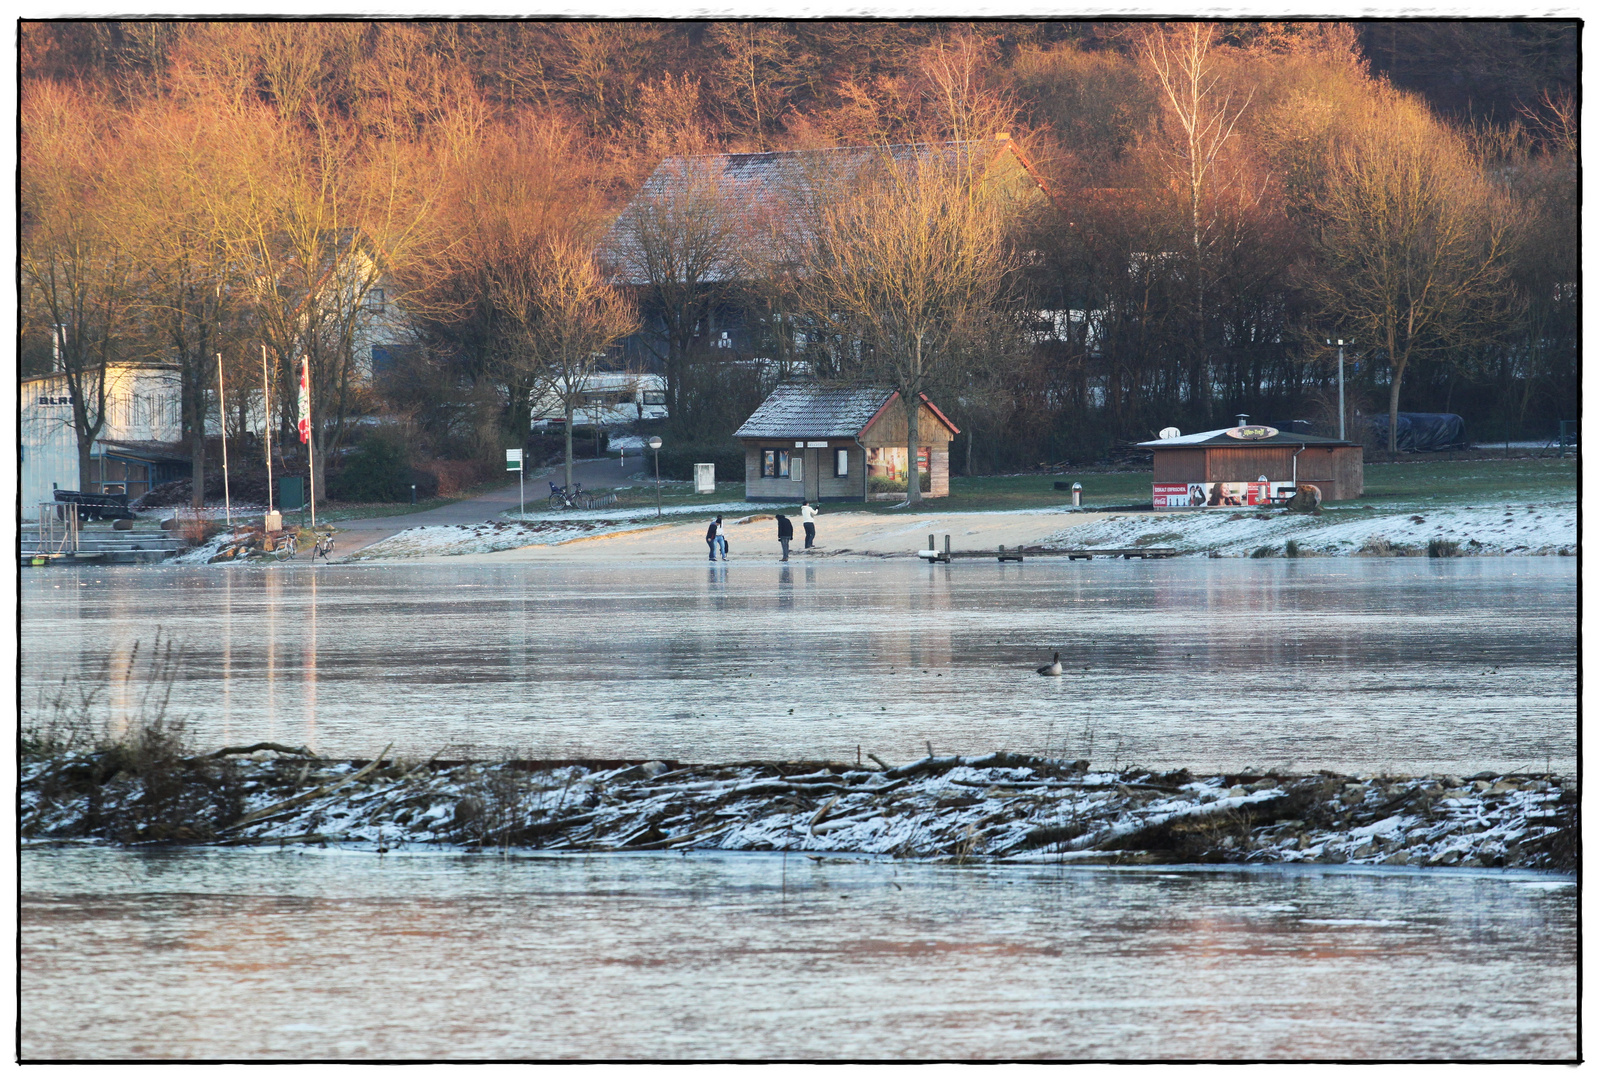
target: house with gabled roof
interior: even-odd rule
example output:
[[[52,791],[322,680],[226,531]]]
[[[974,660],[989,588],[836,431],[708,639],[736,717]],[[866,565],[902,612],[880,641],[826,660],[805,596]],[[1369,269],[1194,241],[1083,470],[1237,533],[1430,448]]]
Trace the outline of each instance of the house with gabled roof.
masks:
[[[909,480],[906,410],[898,392],[880,386],[844,386],[797,382],[780,384],[734,434],[746,450],[746,501],[765,502],[903,500]],[[917,470],[924,496],[937,497],[949,494],[949,443],[960,431],[926,395],[921,395]]]
[[[787,245],[804,233],[816,202],[831,188],[883,159],[951,169],[970,168],[982,185],[1023,201],[1053,197],[1043,179],[1008,133],[998,134],[992,139],[666,157],[656,166],[601,240],[598,250],[623,287],[641,287],[660,276],[710,288],[744,279],[754,265],[782,263]],[[699,348],[732,350],[729,358],[750,356],[762,347],[756,329],[738,306],[711,304],[697,330]],[[686,231],[680,242],[653,249],[640,241],[640,221],[650,219],[652,228],[677,227]],[[640,362],[660,354],[648,346],[653,333],[647,310],[645,328],[622,347],[627,361]],[[714,229],[698,218],[709,206],[723,219]]]

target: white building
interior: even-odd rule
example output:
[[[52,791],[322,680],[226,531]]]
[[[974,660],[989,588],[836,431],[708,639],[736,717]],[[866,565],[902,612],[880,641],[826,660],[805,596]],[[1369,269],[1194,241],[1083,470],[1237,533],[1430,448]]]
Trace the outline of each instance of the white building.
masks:
[[[182,445],[179,374],[175,365],[144,363],[113,363],[107,370],[105,423],[92,448],[90,476],[80,476],[77,439],[73,426],[73,409],[65,376],[54,374],[23,379],[20,384],[19,437],[21,456],[21,510],[23,520],[37,520],[40,504],[53,501],[54,489],[126,494],[135,499],[154,486],[188,474],[188,455]]]

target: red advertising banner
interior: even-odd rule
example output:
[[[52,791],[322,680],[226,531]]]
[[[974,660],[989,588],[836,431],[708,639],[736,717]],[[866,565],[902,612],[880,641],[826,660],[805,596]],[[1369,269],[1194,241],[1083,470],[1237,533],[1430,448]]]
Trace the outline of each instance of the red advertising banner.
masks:
[[[1259,482],[1217,482],[1195,483],[1161,483],[1153,485],[1153,506],[1157,509],[1186,508],[1231,508],[1262,505],[1270,502],[1274,489],[1288,485]]]
[[[298,429],[299,439],[302,444],[309,443],[310,427],[310,389],[308,363],[308,358],[302,358],[300,372],[298,394]]]

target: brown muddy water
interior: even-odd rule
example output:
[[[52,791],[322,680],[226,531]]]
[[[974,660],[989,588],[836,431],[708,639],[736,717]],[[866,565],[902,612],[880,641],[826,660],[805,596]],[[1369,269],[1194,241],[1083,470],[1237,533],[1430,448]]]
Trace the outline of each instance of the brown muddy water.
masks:
[[[1570,1059],[1576,1052],[1577,889],[1569,880],[1532,873],[1279,868],[1264,870],[947,865],[773,855],[670,855],[546,858],[308,849],[154,852],[54,849],[22,853],[20,1038],[22,1058],[377,1058],[392,1059],[611,1058]]]
[[[130,659],[135,641],[147,647],[158,629],[185,650],[171,711],[189,716],[200,746],[275,740],[342,756],[368,756],[392,741],[397,754],[724,761],[779,758],[855,760],[858,750],[898,762],[936,753],[984,754],[997,749],[1159,768],[1417,773],[1576,769],[1576,559],[1326,559],[1031,562],[1019,565],[974,561],[934,567],[908,560],[830,560],[786,567],[768,563],[603,565],[43,568],[21,576],[21,669],[25,712],[64,678],[104,687],[95,707],[116,723],[136,712],[149,666]],[[1032,672],[1059,649],[1067,675],[1049,680]]]

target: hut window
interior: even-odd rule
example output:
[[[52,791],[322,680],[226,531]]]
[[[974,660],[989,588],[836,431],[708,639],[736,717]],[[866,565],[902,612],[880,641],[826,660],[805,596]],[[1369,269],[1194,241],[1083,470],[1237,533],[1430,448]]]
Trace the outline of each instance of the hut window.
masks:
[[[804,460],[802,452],[801,456],[794,458],[790,461],[790,477],[793,482],[803,482],[803,470]]]
[[[847,477],[849,473],[848,463],[849,459],[847,448],[835,448],[834,453],[834,477]]]
[[[790,460],[789,451],[785,450],[766,449],[762,451],[762,460],[761,477],[766,478],[783,478],[790,476]]]

